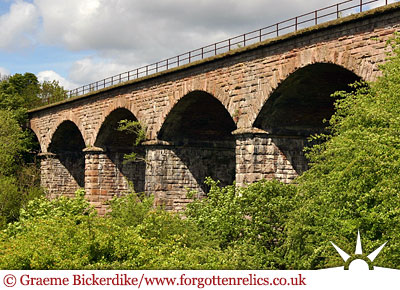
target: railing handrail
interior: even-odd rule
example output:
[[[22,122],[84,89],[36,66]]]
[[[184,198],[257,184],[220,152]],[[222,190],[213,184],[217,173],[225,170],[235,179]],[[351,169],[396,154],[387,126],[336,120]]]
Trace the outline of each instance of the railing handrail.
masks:
[[[184,65],[213,56],[220,54],[221,51],[226,52],[236,48],[260,42],[270,38],[279,36],[281,31],[295,28],[290,32],[297,31],[300,27],[304,28],[323,23],[326,21],[319,22],[320,19],[335,15],[337,19],[341,17],[341,13],[347,11],[357,9],[362,12],[364,7],[369,4],[380,1],[385,1],[381,6],[389,5],[388,0],[347,0],[300,15],[256,30],[242,34],[189,51],[163,60],[128,71],[67,91],[64,99],[66,99],[102,89],[131,80],[151,75],[166,70]],[[351,3],[358,2],[358,4],[343,8],[343,5]],[[312,21],[312,24],[305,26],[303,25]],[[333,11],[326,11],[333,8]],[[50,98],[46,103],[50,103]],[[400,1],[395,0],[392,3]],[[333,20],[329,18],[327,21]],[[307,17],[311,18],[303,19]]]

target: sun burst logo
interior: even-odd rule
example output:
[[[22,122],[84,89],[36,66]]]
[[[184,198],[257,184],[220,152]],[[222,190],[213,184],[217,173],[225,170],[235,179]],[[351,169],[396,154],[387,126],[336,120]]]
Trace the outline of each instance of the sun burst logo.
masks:
[[[368,255],[364,254],[362,250],[362,246],[361,241],[360,232],[358,231],[355,254],[350,255],[345,252],[341,249],[331,241],[331,243],[336,250],[345,262],[344,267],[345,270],[362,270],[366,269],[373,270],[374,268],[373,262],[378,255],[386,244],[387,242],[384,243],[374,251]]]

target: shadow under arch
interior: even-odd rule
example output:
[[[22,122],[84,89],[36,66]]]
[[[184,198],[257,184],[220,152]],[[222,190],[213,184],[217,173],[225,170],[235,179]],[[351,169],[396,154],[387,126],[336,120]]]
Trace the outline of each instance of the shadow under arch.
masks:
[[[107,184],[99,184],[108,191],[108,194],[115,195],[119,195],[123,191],[127,191],[129,187],[128,183],[132,183],[135,191],[140,192],[144,192],[145,168],[145,162],[143,161],[144,151],[143,146],[135,146],[137,135],[131,132],[118,130],[119,122],[123,120],[134,121],[138,121],[131,111],[125,108],[117,108],[110,113],[105,119],[100,128],[94,145],[103,149],[106,156],[104,161],[107,165],[109,171],[105,170],[101,171],[105,181],[107,175],[113,182]],[[138,156],[137,160],[126,160],[124,156],[133,152]]]
[[[298,175],[308,169],[308,164],[303,152],[303,148],[308,145],[306,138],[313,134],[324,132],[327,124],[323,121],[330,119],[334,112],[334,106],[335,98],[330,96],[337,91],[350,91],[353,89],[348,85],[360,80],[356,74],[338,65],[330,63],[314,63],[299,69],[287,77],[270,96],[260,111],[253,125],[255,127],[266,131],[282,156],[288,163]]]
[[[28,140],[28,147],[30,148],[29,152],[26,152],[23,157],[25,163],[36,163],[37,157],[38,154],[41,153],[41,146],[38,138],[35,132],[35,131],[28,127],[27,127],[23,129],[27,132]]]
[[[64,188],[60,192],[56,192],[57,188],[54,189],[50,188],[50,195],[58,195],[63,192],[72,196],[78,187],[84,187],[85,162],[83,150],[85,147],[85,143],[81,133],[74,122],[68,120],[64,121],[58,126],[53,135],[50,143],[48,147],[47,152],[56,154],[56,158],[54,158],[53,169],[53,178],[56,180],[52,182]]]
[[[198,190],[201,196],[209,190],[204,183],[205,178],[209,177],[220,181],[221,185],[225,185],[232,184],[235,178],[235,168],[236,164],[235,149],[235,140],[231,132],[235,130],[236,126],[230,114],[219,100],[207,92],[201,91],[194,91],[189,93],[179,100],[171,110],[167,116],[158,134],[158,140],[167,141],[170,145],[164,153],[169,156],[163,158],[164,166],[166,168],[164,181],[177,191],[177,196],[179,190],[185,192],[184,187]],[[178,179],[174,181],[173,175],[177,176],[181,176],[181,180]],[[168,168],[173,168],[169,172]]]

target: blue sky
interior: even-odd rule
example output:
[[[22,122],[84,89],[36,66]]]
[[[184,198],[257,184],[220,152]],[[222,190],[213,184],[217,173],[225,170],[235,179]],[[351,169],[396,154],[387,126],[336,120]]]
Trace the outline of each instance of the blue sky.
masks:
[[[62,85],[69,89],[144,65],[249,31],[260,28],[291,17],[339,2],[339,0],[252,0],[241,1],[235,0],[53,0],[0,0],[0,74],[9,74],[31,72],[36,74],[40,80],[59,80]]]

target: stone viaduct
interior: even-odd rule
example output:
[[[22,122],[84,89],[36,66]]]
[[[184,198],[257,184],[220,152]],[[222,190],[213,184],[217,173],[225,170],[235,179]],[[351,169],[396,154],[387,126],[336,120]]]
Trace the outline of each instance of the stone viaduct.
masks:
[[[112,197],[126,192],[131,182],[136,191],[155,194],[155,203],[164,205],[166,209],[180,210],[191,200],[186,197],[187,189],[197,190],[199,195],[204,195],[207,189],[203,182],[207,175],[220,181],[222,185],[236,183],[241,185],[265,178],[289,182],[308,168],[303,149],[309,135],[324,130],[323,120],[330,117],[333,112],[333,99],[329,95],[338,90],[349,90],[348,84],[360,79],[373,82],[379,75],[378,65],[386,60],[386,42],[400,27],[400,5],[394,4],[315,26],[196,62],[29,111],[30,127],[36,135],[41,147],[41,181],[50,196],[71,195],[80,187],[85,188],[87,197],[103,214],[105,208],[104,203]],[[146,140],[139,146],[134,146],[135,134],[116,131],[119,120],[138,120],[146,129]],[[140,156],[134,161],[124,162],[123,155],[134,151]]]

